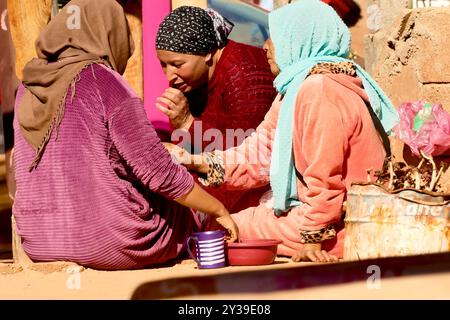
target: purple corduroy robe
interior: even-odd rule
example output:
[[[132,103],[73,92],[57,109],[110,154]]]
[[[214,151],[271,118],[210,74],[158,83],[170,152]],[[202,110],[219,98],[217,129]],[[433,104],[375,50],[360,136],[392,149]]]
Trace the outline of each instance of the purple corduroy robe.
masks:
[[[29,167],[35,157],[35,151],[23,138],[17,119],[15,119],[15,172],[17,189],[13,211],[25,251],[33,260],[40,261],[64,260],[99,269],[135,269],[163,263],[178,256],[183,248],[185,238],[191,233],[198,230],[199,225],[191,210],[172,201],[188,193],[193,188],[193,179],[185,168],[176,164],[160,142],[154,129],[147,119],[142,102],[120,75],[101,65],[93,65],[81,71],[72,102],[70,89],[66,98],[65,114],[57,135],[54,131],[38,167],[29,173]],[[25,88],[21,85],[16,102],[17,109]]]

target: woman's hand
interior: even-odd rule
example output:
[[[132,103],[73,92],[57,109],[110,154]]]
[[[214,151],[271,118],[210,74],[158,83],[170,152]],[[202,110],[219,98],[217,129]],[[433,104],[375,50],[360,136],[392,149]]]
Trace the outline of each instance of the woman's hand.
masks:
[[[305,244],[302,250],[301,250],[292,256],[292,261],[297,262],[303,261],[322,262],[338,262],[338,258],[334,255],[330,255],[327,251],[321,249],[321,243],[316,243],[312,244]]]
[[[211,195],[204,190],[195,182],[192,190],[180,198],[174,200],[180,204],[194,209],[205,213],[216,219],[217,223],[219,223],[224,229],[228,231],[229,236],[225,237],[229,242],[233,242],[239,239],[239,232],[238,228],[236,224],[223,204]]]
[[[184,149],[183,148],[171,143],[163,142],[163,145],[171,155],[176,162],[187,167],[188,169],[193,163],[193,155],[188,152]]]
[[[159,110],[168,116],[172,126],[176,129],[181,129],[188,130],[192,124],[194,120],[189,108],[189,104],[187,99],[183,92],[178,89],[174,88],[167,88],[161,96],[157,98],[158,103],[157,101],[156,105]],[[161,105],[164,104],[165,106]]]
[[[189,170],[197,171],[197,172],[206,174],[208,169],[208,165],[203,159],[202,154],[191,154],[184,149],[176,145],[171,143],[167,143],[163,142],[164,146],[172,156],[176,162],[184,166]]]
[[[227,230],[229,234],[226,238],[228,242],[234,242],[238,240],[239,236],[239,232],[238,228],[236,224],[229,213],[228,213],[216,218],[216,220],[221,226]]]

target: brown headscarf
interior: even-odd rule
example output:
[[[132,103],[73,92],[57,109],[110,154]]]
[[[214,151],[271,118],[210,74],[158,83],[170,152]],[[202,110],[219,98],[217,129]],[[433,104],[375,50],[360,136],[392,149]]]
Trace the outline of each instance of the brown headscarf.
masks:
[[[37,57],[28,62],[23,71],[23,83],[26,88],[18,109],[18,120],[24,136],[36,151],[36,156],[30,167],[30,171],[37,166],[54,129],[57,131],[64,115],[66,98],[69,86],[72,86],[72,99],[75,94],[75,86],[79,74],[85,67],[97,63],[102,63],[110,67],[122,75],[133,52],[134,45],[125,14],[121,5],[114,0],[71,0],[50,22],[41,33],[36,42]],[[76,24],[79,11],[79,28]]]

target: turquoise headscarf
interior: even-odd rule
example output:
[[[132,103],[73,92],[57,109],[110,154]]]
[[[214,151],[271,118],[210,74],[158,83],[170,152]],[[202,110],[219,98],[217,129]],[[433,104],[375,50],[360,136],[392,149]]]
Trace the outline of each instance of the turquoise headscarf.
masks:
[[[279,93],[284,95],[275,135],[270,170],[270,182],[274,197],[274,210],[276,215],[280,215],[292,208],[301,204],[298,199],[292,145],[293,123],[296,100],[299,88],[313,66],[321,62],[343,62],[348,61],[351,38],[350,31],[334,10],[326,4],[318,0],[302,0],[277,9],[269,14],[269,30],[275,49],[275,60],[281,72],[276,78],[274,82],[276,88]],[[379,119],[385,131],[389,132],[398,120],[398,114],[390,101],[373,79],[358,65],[352,61],[357,69],[356,74],[361,79],[369,99],[370,105]]]

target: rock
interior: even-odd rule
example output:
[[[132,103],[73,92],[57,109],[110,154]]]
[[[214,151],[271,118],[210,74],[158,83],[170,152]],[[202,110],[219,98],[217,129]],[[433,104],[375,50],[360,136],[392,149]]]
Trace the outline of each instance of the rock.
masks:
[[[0,275],[5,275],[12,274],[23,271],[23,267],[16,264],[12,264],[8,263],[9,264],[1,263],[0,264]]]

